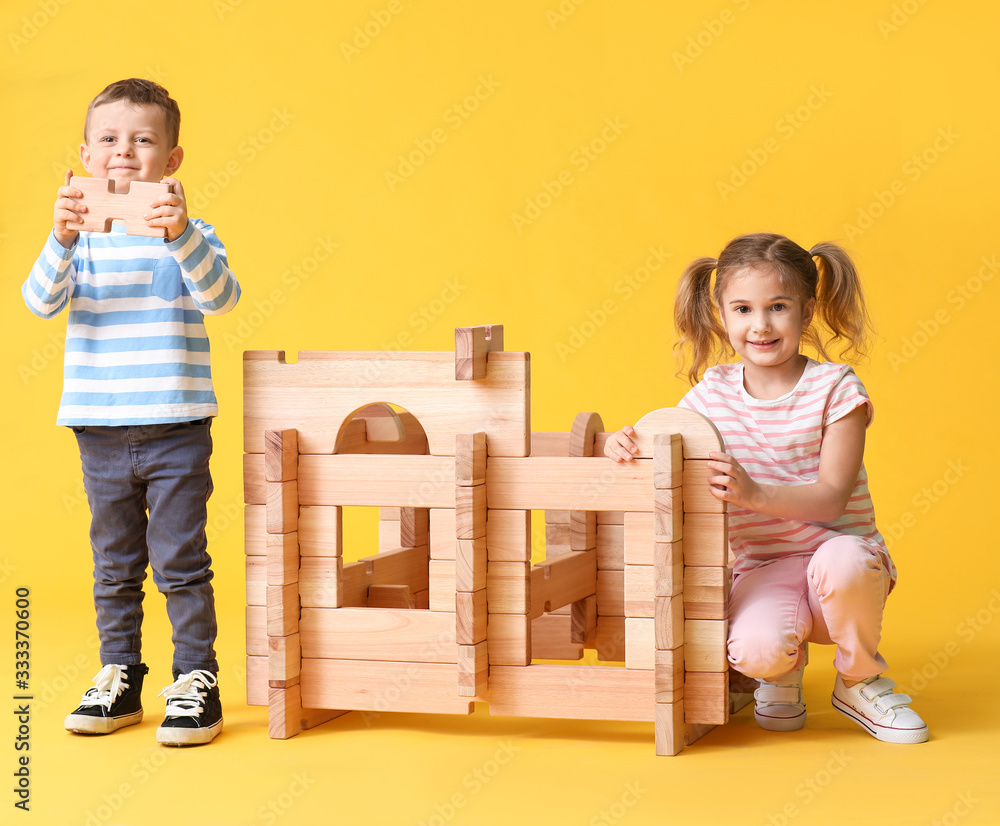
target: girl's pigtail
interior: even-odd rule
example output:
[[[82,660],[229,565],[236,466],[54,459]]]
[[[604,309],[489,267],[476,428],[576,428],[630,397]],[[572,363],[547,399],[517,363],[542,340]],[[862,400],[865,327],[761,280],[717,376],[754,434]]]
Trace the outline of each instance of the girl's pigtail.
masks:
[[[857,270],[847,253],[835,244],[825,242],[815,245],[809,253],[819,260],[819,277],[817,285],[817,316],[830,335],[825,345],[839,347],[841,357],[852,353],[859,357],[867,357],[872,330]],[[823,342],[817,338],[813,343],[822,357],[828,359]]]
[[[728,348],[728,339],[715,313],[711,287],[711,277],[718,264],[715,258],[700,258],[691,263],[684,271],[679,281],[674,311],[675,328],[680,336],[674,350],[681,352],[682,370],[686,360],[684,350],[690,348],[690,364],[686,375],[692,386],[698,381],[705,367],[713,358],[717,351],[724,353]]]

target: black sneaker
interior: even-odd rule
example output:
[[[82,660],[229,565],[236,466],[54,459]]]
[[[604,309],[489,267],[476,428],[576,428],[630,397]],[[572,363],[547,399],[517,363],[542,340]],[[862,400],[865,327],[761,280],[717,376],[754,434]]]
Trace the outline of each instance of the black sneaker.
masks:
[[[144,676],[148,673],[148,668],[143,664],[127,665],[105,665],[94,678],[94,685],[83,695],[80,706],[65,718],[64,727],[71,732],[89,734],[109,734],[123,727],[139,723],[143,718],[140,695]]]
[[[189,673],[175,675],[175,682],[161,691],[159,696],[166,696],[166,713],[164,721],[157,730],[156,739],[159,744],[176,746],[208,744],[221,732],[223,725],[222,711],[216,675],[206,670],[196,670]]]

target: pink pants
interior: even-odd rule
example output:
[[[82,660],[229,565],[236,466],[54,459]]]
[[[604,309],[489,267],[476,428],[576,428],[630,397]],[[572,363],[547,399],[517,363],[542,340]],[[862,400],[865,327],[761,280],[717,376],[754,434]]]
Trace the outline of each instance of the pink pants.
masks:
[[[844,679],[859,680],[882,673],[887,665],[878,652],[884,604],[891,581],[878,553],[862,540],[851,536],[840,536],[823,544],[810,556],[794,556],[780,559],[737,576],[731,595],[728,660],[736,670],[750,677],[770,682],[800,667],[805,656],[800,644],[808,641],[839,646],[833,663]]]

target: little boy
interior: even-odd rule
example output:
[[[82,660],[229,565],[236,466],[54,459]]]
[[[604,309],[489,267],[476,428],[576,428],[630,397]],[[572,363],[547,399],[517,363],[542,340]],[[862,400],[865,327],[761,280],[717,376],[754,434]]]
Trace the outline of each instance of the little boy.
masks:
[[[125,193],[133,181],[170,183],[172,191],[149,204],[146,225],[165,229],[166,239],[128,236],[119,222],[107,234],[79,231],[87,208],[82,192],[70,185],[70,171],[55,201],[53,230],[21,291],[27,306],[37,315],[49,319],[69,305],[63,392],[56,424],[71,427],[77,436],[92,519],[90,534],[95,568],[94,589],[102,668],[78,708],[65,719],[67,731],[103,735],[142,721],[141,686],[148,669],[141,661],[142,585],[149,563],[157,588],[165,595],[174,648],[173,682],[160,693],[166,697],[166,717],[157,731],[157,742],[168,745],[208,744],[223,728],[214,645],[217,631],[211,565],[205,532],[207,503],[210,493],[211,418],[219,412],[211,380],[209,344],[202,316],[226,313],[239,301],[240,289],[212,226],[188,216],[183,186],[173,177],[184,156],[178,143],[180,115],[177,103],[156,83],[134,78],[110,84],[89,104],[80,159],[91,176],[115,180],[116,192]]]

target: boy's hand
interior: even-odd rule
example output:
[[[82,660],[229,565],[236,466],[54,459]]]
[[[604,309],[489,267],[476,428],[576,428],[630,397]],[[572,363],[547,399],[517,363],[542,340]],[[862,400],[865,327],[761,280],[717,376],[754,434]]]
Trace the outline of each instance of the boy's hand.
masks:
[[[144,218],[148,226],[165,228],[168,241],[173,241],[180,237],[186,229],[188,221],[185,195],[181,182],[173,177],[163,178],[161,182],[171,185],[173,191],[155,200],[150,204],[151,210]]]
[[[609,436],[604,448],[605,456],[616,462],[630,461],[633,459],[633,455],[638,449],[631,437],[634,433],[634,429],[630,426],[626,425],[623,429]]]
[[[53,229],[56,238],[62,246],[68,249],[73,247],[79,235],[79,227],[83,225],[81,214],[87,212],[87,207],[78,200],[84,198],[84,193],[69,184],[73,175],[72,170],[67,170],[64,185],[58,188],[53,217]]]
[[[708,478],[711,494],[720,501],[730,503],[740,508],[756,511],[760,511],[765,504],[766,494],[762,486],[752,480],[736,459],[726,453],[713,451],[709,453],[710,460],[707,464],[708,469],[715,473]]]

